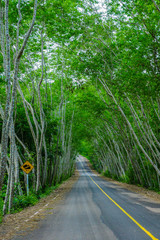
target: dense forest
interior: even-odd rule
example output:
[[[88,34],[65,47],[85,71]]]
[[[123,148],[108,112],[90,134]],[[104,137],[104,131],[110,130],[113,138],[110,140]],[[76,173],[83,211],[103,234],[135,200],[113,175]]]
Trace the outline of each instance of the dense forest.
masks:
[[[159,191],[160,187],[160,52],[160,0],[116,0],[112,1],[108,0],[46,0],[0,0],[0,137],[0,207],[1,215],[12,212],[26,201],[31,201],[26,195],[27,177],[20,167],[27,159],[34,167],[29,176],[30,192],[33,199],[50,186],[55,186],[72,175],[75,168],[75,161],[78,153],[89,158],[95,168],[109,177],[130,183],[136,184]]]

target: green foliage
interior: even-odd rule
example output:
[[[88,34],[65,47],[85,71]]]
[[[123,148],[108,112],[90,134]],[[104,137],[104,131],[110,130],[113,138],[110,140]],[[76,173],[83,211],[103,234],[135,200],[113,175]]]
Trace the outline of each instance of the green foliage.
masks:
[[[30,190],[29,196],[24,195],[20,196],[20,195],[14,197],[13,202],[13,206],[11,212],[13,213],[18,212],[25,208],[29,206],[32,206],[36,204],[39,200],[40,199],[45,197],[52,193],[53,191],[59,187],[59,184],[55,185],[57,186],[46,186],[45,188],[41,189],[37,192],[35,193],[31,191]]]
[[[3,205],[5,197],[7,186],[6,184],[3,184],[2,190],[0,192],[0,224],[2,222],[3,218]]]
[[[110,178],[112,178],[112,176],[108,169],[106,170],[102,173],[102,174],[107,177]]]
[[[25,195],[14,197],[13,202],[12,213],[15,212],[21,211],[23,208],[34,205],[38,202],[38,199],[36,195],[32,193],[28,196]]]
[[[126,174],[120,177],[119,178],[118,180],[121,182],[130,183],[132,183],[128,175]],[[135,185],[135,182],[134,183]]]
[[[86,157],[90,160],[91,159],[91,155],[93,151],[92,147],[93,146],[89,145],[89,142],[84,140],[82,140],[78,149],[78,152],[82,155]]]
[[[114,95],[119,105],[122,109],[141,143],[151,159],[155,160],[159,153],[159,147],[155,140],[160,141],[159,118],[158,114],[160,104],[159,100],[160,84],[160,51],[159,38],[160,34],[159,21],[159,14],[154,5],[153,1],[125,0],[121,2],[117,0],[107,2],[106,15],[96,8],[95,1],[68,0],[64,1],[58,0],[50,0],[39,3],[34,30],[29,39],[21,60],[18,76],[18,80],[25,97],[29,116],[36,137],[40,142],[41,134],[36,128],[35,119],[38,124],[38,129],[41,129],[40,104],[38,100],[39,95],[37,89],[39,81],[43,79],[40,89],[40,94],[45,122],[44,130],[47,153],[47,179],[40,190],[35,194],[32,180],[36,177],[36,173],[30,173],[31,185],[31,196],[14,196],[12,212],[18,211],[28,206],[33,205],[41,198],[53,191],[57,186],[47,187],[50,185],[60,183],[71,175],[74,169],[74,161],[70,164],[70,168],[58,175],[61,159],[66,157],[65,149],[70,149],[70,161],[78,153],[88,158],[96,170],[100,172],[107,168],[103,175],[114,179],[155,189],[159,189],[159,180],[153,167],[145,158],[124,118],[113,100],[112,95],[107,93],[105,83]],[[22,98],[17,90],[17,95],[14,114],[15,132],[18,137],[26,147],[29,153],[30,157],[16,138],[18,152],[23,161],[30,160],[37,170],[37,151],[26,115]],[[11,72],[14,67],[18,12],[17,1],[12,0],[9,7],[9,22],[11,58]],[[22,19],[20,28],[19,47],[21,46],[31,20],[33,12],[33,1],[21,1],[21,7]],[[0,97],[3,110],[6,100],[6,85],[3,65],[0,65]],[[45,162],[45,150],[43,145],[41,153],[40,177],[43,178],[43,173]],[[5,199],[6,186],[8,175],[6,174],[1,195],[1,201]],[[44,40],[44,62],[41,55],[41,32]],[[20,183],[23,191],[25,191],[24,176],[20,170]],[[137,116],[134,116],[127,98],[128,96]],[[67,146],[70,131],[72,130],[70,147]],[[148,144],[148,136],[151,138],[152,152]],[[146,141],[145,137],[150,128],[154,134],[149,133]],[[0,136],[2,131],[2,121],[0,117]],[[41,67],[43,61],[44,72],[43,76]],[[73,123],[71,128],[71,120],[74,111]],[[0,63],[4,57],[0,55]],[[14,192],[18,193],[16,185]],[[62,148],[63,139],[65,143]],[[2,207],[0,201],[0,212]],[[158,169],[160,167],[157,160]],[[32,109],[34,113],[33,118]]]
[[[0,224],[2,222],[3,214],[3,199],[1,195],[1,191],[0,194]]]
[[[37,193],[38,198],[44,198],[45,196],[49,196],[48,195],[59,187],[59,184],[55,185],[57,186],[47,186],[43,189],[42,189],[38,192]]]
[[[139,184],[139,183],[136,177],[135,173],[133,169],[133,167],[129,162],[128,169],[125,173],[125,176],[120,177],[120,181],[122,181],[133,184]]]

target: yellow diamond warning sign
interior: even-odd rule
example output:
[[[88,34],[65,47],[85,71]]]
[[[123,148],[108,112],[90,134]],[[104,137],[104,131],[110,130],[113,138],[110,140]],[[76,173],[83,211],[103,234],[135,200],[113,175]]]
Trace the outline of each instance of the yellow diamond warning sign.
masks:
[[[28,161],[26,161],[21,167],[22,170],[27,174],[31,173],[29,172],[35,167]]]

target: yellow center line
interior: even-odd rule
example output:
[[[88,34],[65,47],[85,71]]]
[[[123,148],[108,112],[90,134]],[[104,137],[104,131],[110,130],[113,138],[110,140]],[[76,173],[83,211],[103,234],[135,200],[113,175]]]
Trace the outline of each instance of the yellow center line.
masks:
[[[101,187],[92,179],[93,178],[88,175],[90,178],[99,189],[113,202],[120,210],[124,213],[135,223],[149,236],[152,240],[159,240],[155,237],[140,224],[129,214],[118,204],[106,193],[105,193]]]

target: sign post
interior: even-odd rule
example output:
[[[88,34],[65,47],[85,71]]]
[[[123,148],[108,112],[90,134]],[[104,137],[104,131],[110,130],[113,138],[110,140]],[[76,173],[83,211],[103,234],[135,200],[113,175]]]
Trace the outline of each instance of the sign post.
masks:
[[[34,167],[29,161],[26,161],[21,167],[21,168],[27,175],[27,197],[29,194],[29,176],[28,175],[30,172]]]
[[[27,174],[27,197],[29,194],[29,174]]]

